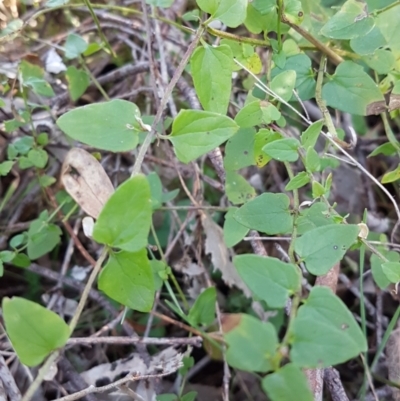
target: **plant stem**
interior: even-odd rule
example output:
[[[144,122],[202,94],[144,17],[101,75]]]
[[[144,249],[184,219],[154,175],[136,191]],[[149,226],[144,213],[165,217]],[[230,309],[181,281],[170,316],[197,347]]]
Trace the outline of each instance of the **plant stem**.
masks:
[[[240,43],[247,43],[256,46],[265,46],[269,47],[271,45],[270,44],[269,40],[262,40],[254,38],[245,37],[237,35],[227,32],[215,29],[207,26],[206,28],[207,32],[215,36],[227,39],[230,39]]]
[[[161,119],[163,113],[169,98],[176,84],[183,72],[185,67],[188,62],[190,57],[195,49],[204,31],[203,27],[199,28],[193,41],[189,46],[177,68],[170,82],[165,90],[164,95],[159,106],[150,131],[147,135],[138,153],[131,175],[132,177],[136,175],[140,172],[143,161],[148,149],[149,148],[156,133],[156,129],[158,124]]]
[[[116,58],[116,55],[106,37],[103,32],[98,19],[89,0],[83,0],[91,15],[94,21],[100,36],[103,41],[108,49],[110,53],[113,58]]]

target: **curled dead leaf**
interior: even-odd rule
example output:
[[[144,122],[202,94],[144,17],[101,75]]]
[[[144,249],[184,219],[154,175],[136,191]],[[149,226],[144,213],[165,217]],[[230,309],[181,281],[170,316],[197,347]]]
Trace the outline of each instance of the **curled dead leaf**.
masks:
[[[103,168],[96,158],[86,151],[79,148],[72,148],[68,153],[65,159],[62,167],[61,180],[66,190],[69,194],[87,214],[94,218],[98,217],[103,207],[114,191],[114,188],[108,176]]]

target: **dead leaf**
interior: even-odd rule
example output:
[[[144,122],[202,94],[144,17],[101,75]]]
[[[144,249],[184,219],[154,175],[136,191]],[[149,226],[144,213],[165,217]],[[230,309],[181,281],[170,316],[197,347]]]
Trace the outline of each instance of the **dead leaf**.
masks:
[[[202,212],[201,217],[202,223],[206,237],[205,246],[205,253],[211,255],[211,260],[215,269],[221,270],[223,281],[229,286],[233,285],[242,290],[245,296],[249,298],[252,295],[249,289],[238,274],[231,260],[228,248],[225,244],[223,237],[223,229],[213,221],[210,216]]]
[[[387,343],[386,348],[387,361],[388,371],[388,376],[390,381],[396,382],[400,382],[400,328],[398,328],[392,332]],[[393,387],[392,391],[393,401],[400,401],[400,390]]]
[[[108,176],[103,168],[96,158],[86,151],[80,148],[72,148],[68,153],[63,164],[61,176],[61,180],[66,190],[69,194],[79,205],[86,213],[94,218],[98,217],[103,207],[114,191],[114,188]]]

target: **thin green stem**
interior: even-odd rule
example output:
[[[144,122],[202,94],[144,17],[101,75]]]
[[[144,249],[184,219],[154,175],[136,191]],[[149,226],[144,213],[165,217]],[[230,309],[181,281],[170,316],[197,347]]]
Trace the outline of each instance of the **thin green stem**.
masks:
[[[116,55],[104,33],[102,29],[99,21],[90,2],[90,0],[83,0],[91,15],[94,21],[97,28],[99,34],[101,38],[105,44],[110,53],[113,58],[116,58]]]
[[[372,11],[374,12],[369,13],[369,15],[374,16],[376,16],[389,10],[395,7],[400,5],[400,0],[397,1],[389,5],[378,10]]]
[[[81,57],[79,57],[81,65],[89,76],[96,87],[102,95],[108,102],[110,99],[108,95],[91,71],[87,66],[84,59]]]
[[[297,234],[297,223],[296,221],[298,216],[299,210],[299,204],[300,206],[298,190],[294,188],[293,193],[293,228],[288,252],[290,259],[292,263],[296,263],[294,252],[294,246]],[[290,180],[294,179],[294,175],[293,170],[291,166],[288,162],[285,162],[284,164],[289,176]]]
[[[374,371],[376,366],[390,336],[399,318],[400,314],[400,305],[396,310],[386,330],[382,340],[371,364],[370,369],[372,372]]]
[[[284,8],[283,0],[277,0],[277,30],[278,48],[278,52],[281,52],[282,48],[281,26],[283,16]]]
[[[262,40],[254,38],[245,37],[226,32],[212,28],[207,26],[206,28],[207,32],[215,36],[227,39],[230,39],[240,43],[247,43],[256,46],[270,47],[270,43],[269,40]]]

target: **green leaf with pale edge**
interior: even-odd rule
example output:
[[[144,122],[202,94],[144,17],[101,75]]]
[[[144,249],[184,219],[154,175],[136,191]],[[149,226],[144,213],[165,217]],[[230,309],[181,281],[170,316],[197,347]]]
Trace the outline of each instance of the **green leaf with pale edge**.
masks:
[[[114,152],[120,152],[129,151],[135,149],[138,143],[138,132],[142,130],[136,118],[140,118],[140,112],[137,106],[133,103],[123,100],[115,99],[108,102],[88,104],[89,105],[76,108],[64,114],[57,120],[57,124],[65,134],[74,139],[86,144],[97,148]]]
[[[254,229],[271,235],[290,232],[292,229],[293,223],[293,219],[289,209],[290,201],[288,197],[284,194],[265,193],[250,201],[241,207],[237,211],[234,217],[239,223],[251,229]]]
[[[226,116],[207,111],[195,110],[181,110],[174,120],[172,127],[172,132],[168,139],[172,142],[177,158],[184,163],[188,163],[216,148],[235,134],[239,127],[233,120]]]
[[[272,91],[285,101],[289,101],[292,97],[296,82],[296,72],[293,70],[289,70],[281,73],[274,77],[272,81],[270,86]]]
[[[384,102],[384,97],[377,85],[362,67],[351,61],[343,61],[337,68],[335,73],[323,87],[322,92],[322,96],[328,106],[351,114],[362,115],[368,115],[374,102]]]
[[[19,70],[21,74],[22,80],[21,80],[23,85],[32,89],[36,94],[48,97],[54,96],[54,92],[51,86],[44,78],[44,71],[39,66],[35,65],[23,60],[19,65]]]
[[[243,176],[233,171],[228,170],[226,173],[225,191],[229,201],[233,204],[242,204],[256,196],[256,191],[248,182]]]
[[[365,35],[373,29],[374,25],[374,18],[364,14],[368,11],[363,8],[367,6],[363,2],[355,0],[348,0],[336,14],[331,18],[328,21],[322,28],[320,33],[328,38],[337,39],[353,39]]]
[[[111,254],[99,277],[98,284],[99,289],[104,292],[107,296],[132,309],[143,312],[147,312],[151,310],[153,304],[155,293],[155,287],[152,269],[149,262],[145,248],[135,252],[129,252],[123,251]]]
[[[224,222],[223,231],[224,240],[227,247],[233,247],[243,239],[249,231],[249,228],[243,225],[236,221],[234,217],[238,208],[230,208],[226,214],[225,213],[225,218]]]
[[[289,296],[300,289],[301,281],[301,275],[298,267],[292,264],[286,263],[272,257],[264,257],[256,255],[241,255],[234,258],[233,262],[240,276],[252,292],[257,298],[266,302],[270,308],[283,308],[285,305]]]
[[[372,157],[381,154],[388,156],[390,156],[396,154],[396,149],[394,145],[392,143],[388,142],[379,146],[372,152],[368,155],[368,157]]]
[[[188,320],[192,326],[205,325],[210,325],[214,321],[215,317],[215,310],[217,295],[215,287],[209,287],[202,292],[197,298],[195,302],[191,308],[188,314]]]
[[[390,282],[395,283],[396,283],[400,282],[400,263],[398,262],[386,262],[382,264],[382,270],[385,275]]]
[[[307,379],[303,371],[298,367],[290,363],[275,372],[265,377],[262,381],[262,387],[271,401],[295,400],[298,401],[313,401],[314,398],[309,387]]]
[[[138,175],[129,179],[119,186],[109,199],[103,208],[94,226],[93,233],[93,239],[97,242],[122,249],[127,251],[134,252],[139,250],[147,245],[148,236],[151,224],[152,210],[151,193],[149,183],[145,176]]]
[[[367,345],[366,340],[361,330],[347,306],[327,287],[317,286],[312,288],[309,296],[304,305],[299,308],[297,315],[294,320],[291,335],[291,342],[292,344],[290,354],[291,361],[300,367],[314,368],[317,367],[322,368],[345,362],[355,357],[361,353],[367,351]]]
[[[226,45],[215,47],[205,45],[196,49],[191,58],[191,71],[196,92],[203,107],[206,110],[225,115],[227,112],[232,86],[232,73],[233,55],[230,47]]]
[[[360,228],[356,225],[332,224],[313,229],[307,232],[295,241],[295,251],[301,258],[305,262],[307,270],[314,275],[321,275],[325,274],[331,269],[333,265],[341,260],[346,252],[357,239]]]
[[[228,332],[225,331],[224,338],[228,346],[226,357],[228,364],[234,368],[246,371],[259,372],[266,372],[272,369],[270,361],[275,354],[278,344],[278,338],[274,326],[268,322],[263,322],[252,316],[243,314],[237,315],[228,315],[228,317],[236,317],[238,321],[236,326]]]
[[[66,72],[66,78],[68,83],[68,87],[71,99],[75,101],[81,97],[84,94],[90,83],[89,77],[86,71],[79,69],[74,66],[69,66]]]
[[[267,155],[276,160],[286,162],[296,162],[299,156],[298,151],[300,144],[298,140],[294,138],[285,138],[283,139],[276,140],[265,145],[262,149]]]
[[[286,191],[289,191],[300,188],[304,186],[310,182],[310,178],[307,172],[300,172],[289,181],[285,188]]]
[[[36,303],[23,298],[15,297],[11,298],[5,297],[2,302],[3,317],[7,334],[11,341],[13,347],[22,363],[28,366],[34,366],[38,365],[53,351],[64,346],[70,335],[70,330],[67,324],[55,313]]]

